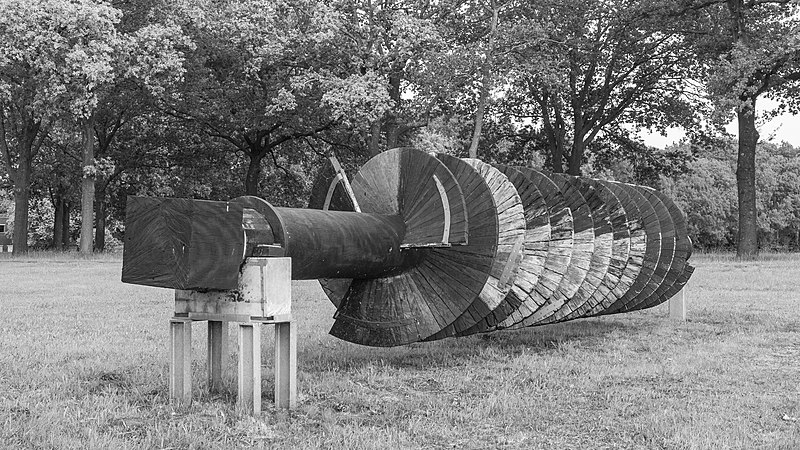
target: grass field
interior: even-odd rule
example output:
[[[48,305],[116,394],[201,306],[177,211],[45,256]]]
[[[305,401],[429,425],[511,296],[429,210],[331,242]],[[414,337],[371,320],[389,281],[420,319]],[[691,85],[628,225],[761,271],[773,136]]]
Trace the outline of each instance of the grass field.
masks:
[[[652,310],[531,329],[389,349],[367,348],[336,340],[327,334],[334,310],[315,283],[296,283],[294,289],[294,310],[299,322],[299,407],[289,414],[272,410],[271,329],[264,331],[263,384],[265,412],[256,419],[235,412],[235,354],[229,355],[224,396],[205,395],[205,326],[195,325],[194,403],[188,408],[175,408],[168,402],[168,320],[171,315],[172,291],[121,284],[119,258],[83,259],[41,256],[24,259],[0,259],[0,448],[345,448],[657,448],[674,449],[753,448],[800,449],[800,256],[771,257],[762,262],[742,263],[726,257],[702,256],[694,260],[698,268],[688,289],[688,322],[670,323],[664,305]]]

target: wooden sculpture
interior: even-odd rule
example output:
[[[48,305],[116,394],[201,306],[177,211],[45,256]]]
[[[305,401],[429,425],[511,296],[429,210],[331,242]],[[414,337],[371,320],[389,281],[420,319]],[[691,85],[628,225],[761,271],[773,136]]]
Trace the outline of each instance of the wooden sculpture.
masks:
[[[307,209],[275,207],[256,197],[242,197],[225,202],[178,199],[129,197],[122,281],[145,285],[198,290],[233,290],[243,261],[250,256],[290,256],[293,279],[317,279],[337,309],[331,333],[344,340],[370,346],[392,346],[544,324],[652,307],[669,299],[685,285],[694,269],[687,263],[692,249],[682,212],[665,195],[648,187],[555,174],[522,167],[494,166],[475,160],[399,147],[377,155],[349,179],[335,159],[320,171]]]

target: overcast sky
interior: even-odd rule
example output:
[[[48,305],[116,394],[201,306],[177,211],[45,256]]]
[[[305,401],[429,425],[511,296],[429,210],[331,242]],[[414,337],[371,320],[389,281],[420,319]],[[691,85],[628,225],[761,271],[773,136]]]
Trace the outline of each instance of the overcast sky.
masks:
[[[785,141],[796,147],[800,147],[800,116],[785,114],[759,126],[760,141],[778,143]],[[668,131],[667,136],[650,133],[641,133],[646,144],[659,148],[663,148],[678,141],[686,135],[681,129],[674,128]],[[757,108],[762,111],[775,106],[775,103],[768,99],[762,98],[757,103]],[[735,120],[727,126],[727,131],[735,136],[737,135],[737,124]]]

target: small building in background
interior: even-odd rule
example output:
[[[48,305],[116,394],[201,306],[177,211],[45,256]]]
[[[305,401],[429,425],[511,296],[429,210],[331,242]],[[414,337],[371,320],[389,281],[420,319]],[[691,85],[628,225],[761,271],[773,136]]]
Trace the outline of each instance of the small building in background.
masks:
[[[10,231],[8,222],[9,218],[8,213],[4,211],[0,211],[0,252],[11,252],[13,249],[13,244],[12,239],[8,237],[6,233]]]

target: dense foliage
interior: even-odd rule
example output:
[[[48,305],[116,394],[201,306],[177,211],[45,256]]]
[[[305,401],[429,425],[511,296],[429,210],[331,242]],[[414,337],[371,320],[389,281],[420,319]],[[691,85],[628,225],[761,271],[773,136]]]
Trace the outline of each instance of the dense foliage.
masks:
[[[25,251],[25,244],[62,249],[82,241],[82,251],[102,250],[121,237],[126,195],[182,196],[218,200],[253,193],[281,205],[303,206],[319,161],[333,153],[350,169],[386,148],[407,145],[463,156],[642,183],[670,191],[687,211],[694,241],[704,247],[735,245],[738,241],[737,174],[742,152],[716,130],[734,115],[743,116],[761,94],[778,99],[783,109],[797,110],[800,51],[798,5],[779,0],[750,3],[731,1],[587,0],[438,0],[148,0],[140,2],[83,0],[0,0],[0,209],[12,212],[16,239],[15,251]],[[757,221],[762,245],[797,246],[800,215],[798,150],[764,143],[757,152]],[[674,125],[685,129],[689,137],[683,144],[662,151],[640,141],[639,130],[662,131]]]
[[[731,248],[735,246],[738,226],[738,205],[736,191],[736,164],[737,142],[731,140],[725,145],[719,146],[715,152],[709,152],[697,158],[686,174],[675,178],[662,177],[661,185],[683,210],[687,216],[690,235],[696,247],[707,249],[724,247]],[[757,158],[760,162],[756,173],[758,230],[761,246],[778,250],[800,250],[800,148],[788,145],[760,144],[757,149]]]

